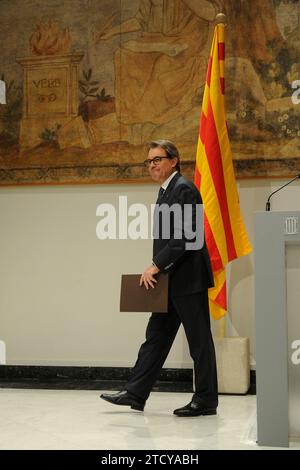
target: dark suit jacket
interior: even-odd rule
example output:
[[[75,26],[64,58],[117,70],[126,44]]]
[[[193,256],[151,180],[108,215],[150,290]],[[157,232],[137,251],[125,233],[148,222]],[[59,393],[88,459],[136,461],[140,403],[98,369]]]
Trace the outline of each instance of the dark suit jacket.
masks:
[[[169,295],[172,297],[193,294],[204,290],[213,286],[213,275],[208,251],[205,242],[201,249],[191,250],[186,250],[186,242],[192,242],[188,240],[183,235],[181,239],[174,238],[174,227],[176,230],[176,216],[171,218],[170,229],[170,237],[163,239],[160,232],[159,238],[154,238],[153,247],[153,261],[162,273],[169,273]],[[165,192],[159,201],[159,205],[164,204],[171,206],[178,203],[183,209],[184,204],[192,204],[195,209],[195,204],[202,204],[202,200],[199,192],[195,185],[177,173],[170,182]],[[195,219],[195,211],[192,211],[192,218]],[[195,227],[195,220],[193,220],[193,227]]]

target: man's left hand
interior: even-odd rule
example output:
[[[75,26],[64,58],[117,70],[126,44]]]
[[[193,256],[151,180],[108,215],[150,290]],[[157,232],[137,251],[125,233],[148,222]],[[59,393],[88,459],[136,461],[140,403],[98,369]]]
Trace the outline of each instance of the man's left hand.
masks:
[[[148,291],[150,285],[151,288],[154,288],[157,281],[154,276],[156,274],[160,271],[159,270],[156,266],[152,265],[151,264],[142,274],[140,280],[140,286],[144,285]]]

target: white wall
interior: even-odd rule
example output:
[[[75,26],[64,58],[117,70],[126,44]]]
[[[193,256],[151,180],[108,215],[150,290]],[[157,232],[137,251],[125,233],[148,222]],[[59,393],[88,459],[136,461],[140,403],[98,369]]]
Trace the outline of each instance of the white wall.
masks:
[[[101,241],[96,238],[96,208],[99,203],[106,202],[117,203],[119,194],[127,195],[129,204],[139,202],[151,205],[155,200],[158,188],[153,185],[83,185],[79,186],[53,186],[9,187],[0,189],[0,339],[6,343],[6,364],[24,364],[130,366],[134,363],[138,349],[144,338],[144,332],[149,314],[119,313],[120,278],[122,273],[139,273],[151,262],[152,240],[109,240]],[[253,257],[249,256],[232,262],[230,272],[229,299],[230,319],[228,326],[229,333],[250,337],[252,355],[254,351]],[[269,193],[284,181],[248,180],[239,182],[240,201],[249,236],[253,241],[253,215],[255,210],[264,210],[265,201]],[[300,184],[294,184],[275,196],[272,205],[273,210],[300,209]],[[166,363],[167,367],[187,367],[191,366],[185,338],[181,329]]]

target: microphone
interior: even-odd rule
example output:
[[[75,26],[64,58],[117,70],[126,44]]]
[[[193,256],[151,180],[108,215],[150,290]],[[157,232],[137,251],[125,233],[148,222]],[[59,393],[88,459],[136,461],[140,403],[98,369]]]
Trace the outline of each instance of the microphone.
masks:
[[[291,180],[276,190],[272,192],[268,198],[267,202],[266,203],[266,211],[270,211],[270,200],[273,195],[285,187],[290,184],[297,179],[300,179],[300,172],[296,177]]]

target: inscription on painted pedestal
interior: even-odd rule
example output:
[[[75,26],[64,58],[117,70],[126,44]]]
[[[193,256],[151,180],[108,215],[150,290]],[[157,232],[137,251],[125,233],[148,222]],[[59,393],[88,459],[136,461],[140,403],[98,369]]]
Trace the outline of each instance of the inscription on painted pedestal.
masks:
[[[45,77],[45,70],[36,70],[28,69],[28,76],[27,100],[28,106],[28,116],[32,116],[42,114],[54,114],[56,115],[61,113],[66,114],[68,110],[68,94],[67,71],[66,69],[55,69],[55,76],[51,75],[53,71],[50,72],[49,76]]]

